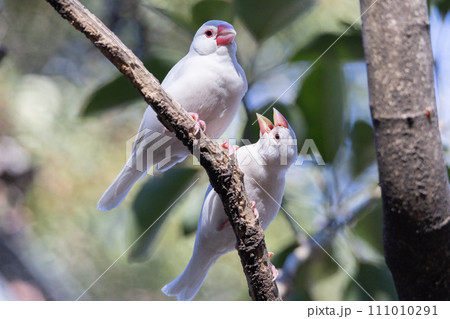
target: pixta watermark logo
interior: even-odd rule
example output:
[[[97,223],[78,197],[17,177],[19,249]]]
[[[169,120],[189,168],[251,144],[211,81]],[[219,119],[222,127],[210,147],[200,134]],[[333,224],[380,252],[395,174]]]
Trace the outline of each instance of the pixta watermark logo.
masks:
[[[277,164],[282,165],[290,165],[301,166],[305,163],[315,164],[321,166],[325,164],[318,148],[312,139],[305,139],[302,144],[299,153],[297,153],[298,140],[294,139],[286,139],[276,144],[269,144],[259,147],[250,147],[256,143],[252,143],[247,139],[227,139],[229,154],[234,161],[235,159],[234,152],[236,151],[233,145],[241,145],[240,147],[245,149],[245,155],[239,157],[239,166],[254,165],[274,165],[273,158],[276,157]],[[126,165],[142,172],[152,175],[159,169],[163,168],[177,162],[177,159],[182,159],[184,155],[180,156],[179,151],[181,142],[169,134],[152,131],[148,129],[144,129],[126,141],[126,155],[128,160]],[[201,165],[197,159],[199,158],[202,150],[206,147],[208,143],[217,143],[224,146],[225,139],[212,139],[210,140],[195,140],[193,146],[193,166]],[[221,151],[211,155],[220,161],[223,154]],[[267,160],[271,157],[272,161]]]
[[[169,163],[172,157],[172,144],[174,137],[147,129],[143,129],[136,135],[127,140],[126,145],[126,157],[128,160],[126,165],[142,172],[146,172],[150,175],[153,175],[155,170],[154,165],[158,163],[161,167]]]
[[[305,139],[296,162],[295,165],[298,166],[302,166],[305,161],[313,163],[313,162],[317,162],[315,163],[320,166],[326,165],[316,145],[313,140],[314,139]]]

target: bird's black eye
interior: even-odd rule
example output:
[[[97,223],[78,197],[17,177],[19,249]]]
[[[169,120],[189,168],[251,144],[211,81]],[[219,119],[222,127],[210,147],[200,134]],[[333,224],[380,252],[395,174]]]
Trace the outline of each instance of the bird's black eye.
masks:
[[[275,139],[278,141],[282,138],[280,136],[277,132],[275,135]]]
[[[208,38],[213,36],[213,32],[211,30],[207,30],[206,32],[205,30],[205,34]]]

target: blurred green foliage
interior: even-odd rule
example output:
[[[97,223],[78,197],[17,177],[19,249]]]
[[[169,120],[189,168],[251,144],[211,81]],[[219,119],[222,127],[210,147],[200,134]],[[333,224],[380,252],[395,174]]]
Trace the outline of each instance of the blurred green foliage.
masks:
[[[327,54],[332,44],[332,50],[327,56],[335,56],[339,61],[344,62],[360,61],[364,59],[364,55],[361,34],[360,30],[355,30],[354,28],[343,25],[344,30],[351,28],[343,34],[335,33],[327,33],[319,35],[304,47],[302,48],[293,56],[292,61],[307,60],[314,61],[319,58],[323,54]]]
[[[91,95],[82,113],[84,115],[94,115],[103,111],[111,110],[113,108],[129,104],[134,101],[138,100],[140,96],[139,92],[132,86],[128,79],[123,76],[119,76],[114,78],[107,83],[96,89]],[[144,64],[147,69],[152,70],[152,73],[161,83],[165,76],[171,68],[176,62],[163,57],[150,57],[143,61]]]
[[[325,58],[316,63],[310,73],[304,78],[301,91],[296,102],[303,112],[307,128],[306,136],[313,139],[326,163],[331,163],[344,139],[345,134],[344,127],[345,87],[343,71],[337,61]]]
[[[440,12],[442,16],[445,16],[450,10],[450,2],[446,0],[429,0],[427,1],[430,7],[430,5],[432,5],[436,6]]]
[[[8,33],[0,33],[0,39],[9,52],[0,65],[0,134],[13,136],[30,152],[38,171],[26,201],[27,210],[15,235],[23,244],[25,258],[52,287],[66,286],[65,293],[56,293],[58,299],[75,299],[115,261],[114,265],[82,298],[100,300],[168,300],[159,290],[183,270],[192,252],[196,224],[207,182],[205,174],[188,159],[176,168],[137,184],[122,205],[112,212],[102,213],[95,210],[96,202],[125,162],[125,142],[135,133],[146,106],[132,87],[86,39],[58,16],[45,2],[21,2],[7,0],[0,2],[0,27],[6,26]],[[257,140],[259,135],[255,113],[264,113],[274,106],[284,113],[298,136],[299,152],[306,138],[312,139],[327,165],[320,166],[312,159],[304,158],[304,164],[293,166],[288,175],[283,206],[292,218],[283,212],[266,231],[268,249],[275,252],[274,262],[280,269],[302,237],[314,236],[329,220],[355,216],[322,248],[315,251],[299,268],[288,300],[366,300],[370,297],[358,285],[378,300],[396,298],[391,278],[383,259],[381,231],[381,205],[368,205],[374,200],[379,202],[372,129],[370,121],[361,36],[358,22],[337,40],[359,15],[358,1],[235,0],[231,1],[87,0],[82,2],[118,34],[123,41],[138,53],[150,71],[161,81],[172,65],[187,52],[194,32],[206,20],[223,19],[233,24],[237,31],[238,57],[249,79],[249,93],[235,122],[225,134],[229,138]],[[197,297],[201,300],[248,300],[246,284],[237,254],[233,253],[225,256],[213,267]],[[145,235],[130,248],[129,259],[143,263],[128,263],[126,258],[117,258],[147,229]],[[171,205],[197,177],[201,178],[175,205]],[[0,222],[10,219],[4,211],[0,211]],[[443,1],[438,3],[440,10],[448,10]],[[50,280],[46,273],[56,274]],[[29,244],[33,253],[26,249]]]
[[[193,185],[193,178],[197,171],[196,169],[188,168],[174,168],[161,176],[157,176],[150,179],[146,182],[137,195],[133,205],[133,209],[136,219],[136,237],[140,239],[133,245],[129,255],[129,260],[134,261],[142,261],[153,246],[152,244],[165,220],[169,215],[171,209],[178,199],[189,187]]]
[[[353,154],[351,166],[353,172],[356,176],[363,172],[364,169],[374,162],[376,154],[373,145],[373,132],[372,127],[368,123],[364,121],[358,120],[354,124],[350,133],[350,137],[352,148]]]
[[[264,0],[238,0],[233,2],[236,16],[240,18],[257,41],[261,41],[278,32],[291,23],[301,14],[313,4],[312,0],[299,1],[293,0],[282,0],[278,1]]]

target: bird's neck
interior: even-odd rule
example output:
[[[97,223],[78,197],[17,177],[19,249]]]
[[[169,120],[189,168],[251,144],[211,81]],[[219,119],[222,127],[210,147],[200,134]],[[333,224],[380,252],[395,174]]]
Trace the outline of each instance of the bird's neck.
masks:
[[[238,150],[241,156],[238,157],[239,165],[243,172],[250,177],[251,177],[261,182],[260,183],[269,185],[275,182],[284,180],[287,168],[287,165],[280,165],[279,161],[271,161],[261,154],[261,148],[256,144],[246,145],[242,150]]]

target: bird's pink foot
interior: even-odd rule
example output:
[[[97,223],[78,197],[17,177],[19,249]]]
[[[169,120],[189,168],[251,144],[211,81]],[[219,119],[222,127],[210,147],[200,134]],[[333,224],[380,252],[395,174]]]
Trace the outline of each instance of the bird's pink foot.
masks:
[[[273,264],[270,263],[273,276],[272,282],[273,281],[275,281],[279,274],[278,270],[276,268]]]
[[[257,220],[259,217],[259,213],[256,207],[256,205],[255,201],[250,201],[250,204],[253,210],[254,215]]]
[[[199,115],[197,113],[193,112],[188,112],[191,117],[193,118],[196,123],[194,127],[195,129],[194,135],[198,133],[200,129],[203,131],[207,130],[206,129],[206,123],[202,120],[199,119]]]
[[[235,153],[239,148],[239,146],[237,145],[231,145],[227,142],[229,141],[224,141],[226,142],[223,142],[221,146],[224,148],[229,150],[229,155],[231,155]]]
[[[273,276],[273,281],[275,281],[279,274],[279,273],[275,266],[271,263],[270,264]],[[268,257],[271,258],[275,255],[274,254],[273,252],[268,252]]]

